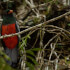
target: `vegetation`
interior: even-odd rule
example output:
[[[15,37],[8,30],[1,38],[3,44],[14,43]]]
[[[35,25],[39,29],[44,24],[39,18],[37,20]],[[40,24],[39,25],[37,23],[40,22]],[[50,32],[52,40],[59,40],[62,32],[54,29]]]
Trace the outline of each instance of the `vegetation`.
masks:
[[[0,36],[0,39],[10,36],[17,35],[21,34],[21,40],[19,44],[19,54],[20,54],[19,58],[20,58],[17,69],[22,70],[27,70],[29,68],[31,70],[62,70],[70,68],[70,18],[69,14],[70,14],[69,10],[69,6],[67,5],[65,5],[61,2],[60,4],[60,0],[38,0],[40,1],[34,0],[29,0],[31,1],[27,0],[1,0],[1,6],[0,11],[1,11],[0,13],[2,17],[4,15],[4,11],[9,8],[14,10],[15,16],[16,14],[15,18],[16,16],[18,23],[19,21],[19,27],[20,25],[21,32],[14,34],[2,36]],[[13,67],[12,69],[9,65],[8,66],[4,60],[5,59],[9,59],[8,56],[7,57],[1,48],[0,56],[1,54],[0,63],[0,70],[13,70]],[[1,19],[0,22],[2,21]]]

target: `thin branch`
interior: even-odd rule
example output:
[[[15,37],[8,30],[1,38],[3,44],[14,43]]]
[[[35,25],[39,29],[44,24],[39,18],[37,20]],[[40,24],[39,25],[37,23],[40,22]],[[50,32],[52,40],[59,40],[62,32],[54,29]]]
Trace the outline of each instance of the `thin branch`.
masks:
[[[58,34],[56,35],[49,40],[47,44],[46,44],[42,50],[44,50],[46,47],[47,45],[48,47],[49,43],[59,35],[61,34]]]
[[[52,25],[46,25],[46,27],[56,28],[67,33],[68,34],[70,34],[70,32],[62,28]]]
[[[51,22],[55,21],[64,17],[65,16],[70,14],[70,12],[68,12],[55,18],[49,20],[43,23],[41,23],[32,27],[29,28],[17,33],[8,35],[0,36],[0,39],[3,39],[4,38],[13,36],[22,34],[29,31],[33,29],[35,29],[39,27],[43,26]],[[66,30],[62,28],[55,26],[51,25],[47,25],[47,26],[51,26],[62,30],[68,33],[69,35],[70,33],[70,32],[69,32]]]

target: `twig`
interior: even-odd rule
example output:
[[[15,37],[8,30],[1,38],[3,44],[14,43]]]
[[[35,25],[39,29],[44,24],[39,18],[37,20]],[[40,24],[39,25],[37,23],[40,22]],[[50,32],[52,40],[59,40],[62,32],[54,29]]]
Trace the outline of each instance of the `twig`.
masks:
[[[42,50],[44,50],[46,47],[47,45],[48,47],[49,43],[59,35],[61,34],[58,34],[56,35],[49,40],[47,44],[46,44]]]
[[[32,47],[33,49],[36,44],[38,40],[39,36],[39,32],[38,31],[36,38],[36,39]]]
[[[54,54],[55,45],[57,44],[53,43],[55,44],[52,43],[50,44],[51,48],[51,53],[49,58],[49,62],[50,62],[53,52]]]
[[[65,32],[65,33],[70,34],[70,32],[62,28],[52,25],[46,25],[46,27],[49,27],[58,29]]]
[[[23,47],[24,51],[23,52],[23,58],[21,64],[21,70],[26,70],[26,52],[25,47]],[[20,45],[23,46],[23,45],[24,44]]]
[[[24,16],[22,20],[24,21],[30,14],[32,11],[31,9],[30,12],[29,10],[25,16]]]
[[[57,55],[55,56],[58,57],[56,52],[54,51],[55,49],[56,43],[58,42],[58,38],[57,38],[55,43],[52,43],[50,44],[51,48],[51,52],[49,57],[48,66],[50,62],[52,57],[52,53],[53,54]],[[55,70],[57,70],[57,66],[58,60],[57,58],[55,61],[56,62],[55,66]]]
[[[42,26],[54,21],[55,21],[64,17],[65,16],[70,14],[70,12],[68,12],[55,18],[49,20],[45,22],[34,26],[29,28],[17,33],[8,35],[0,36],[0,40],[1,39],[13,36],[22,34],[31,30]],[[51,25],[47,25],[48,27],[52,27],[51,26],[62,30],[68,33],[69,35],[70,33],[70,32],[69,32],[62,28],[55,26]]]

